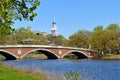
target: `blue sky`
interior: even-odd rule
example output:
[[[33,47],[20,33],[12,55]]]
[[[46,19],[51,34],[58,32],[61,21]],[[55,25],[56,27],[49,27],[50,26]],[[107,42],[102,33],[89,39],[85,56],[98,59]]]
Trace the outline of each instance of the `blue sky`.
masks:
[[[79,30],[88,30],[92,31],[95,27],[99,25],[103,25],[105,27],[110,24],[112,23],[116,23],[120,25],[120,0],[40,0],[41,4],[37,9],[36,11],[38,14],[38,16],[34,18],[34,21],[25,21],[19,22],[21,21],[16,21],[14,26],[13,27],[15,28],[31,26],[32,30],[43,31],[49,32],[50,34],[50,31],[54,16],[56,19],[57,26],[58,30],[58,33],[63,35],[63,36],[67,38],[71,35],[78,31]]]

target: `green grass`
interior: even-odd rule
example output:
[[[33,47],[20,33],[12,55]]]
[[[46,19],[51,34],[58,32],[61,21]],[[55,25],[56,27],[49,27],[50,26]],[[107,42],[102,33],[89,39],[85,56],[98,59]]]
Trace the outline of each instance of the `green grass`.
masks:
[[[120,55],[112,54],[106,54],[102,56],[102,59],[120,59]]]
[[[120,59],[120,53],[119,55],[115,54],[106,54],[102,55],[98,55],[92,58],[95,59],[109,59],[107,60],[111,59],[109,60],[114,59]]]
[[[2,63],[0,63],[0,80],[43,80],[45,79],[35,76],[34,76],[31,74],[27,74],[27,73],[16,70],[11,70],[13,69],[7,68],[7,67],[2,65]]]

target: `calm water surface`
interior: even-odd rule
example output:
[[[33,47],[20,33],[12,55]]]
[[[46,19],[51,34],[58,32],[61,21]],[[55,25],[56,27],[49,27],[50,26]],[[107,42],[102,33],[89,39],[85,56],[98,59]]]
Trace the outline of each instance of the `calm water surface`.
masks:
[[[87,80],[120,80],[120,60],[47,60],[31,59],[33,60],[29,60],[15,61],[4,61],[5,64],[17,67],[18,68],[25,68],[27,69],[33,66],[37,68],[38,68],[44,69],[49,72],[53,71],[52,72],[54,71],[56,74],[60,75],[59,74],[63,73],[63,74],[70,71],[74,71],[79,72],[85,79],[86,77],[90,79]]]

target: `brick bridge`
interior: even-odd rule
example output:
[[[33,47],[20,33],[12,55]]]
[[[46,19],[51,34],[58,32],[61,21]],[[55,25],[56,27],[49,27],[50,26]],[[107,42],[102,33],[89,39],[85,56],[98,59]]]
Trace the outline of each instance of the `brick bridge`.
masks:
[[[88,49],[79,48],[69,47],[55,46],[39,45],[1,45],[0,48],[0,54],[1,54],[6,57],[6,60],[14,60],[18,59],[17,60],[21,59],[26,55],[32,52],[38,51],[43,53],[44,54],[49,58],[47,59],[60,59],[64,57],[66,55],[70,53],[72,53],[76,55],[78,59],[85,58],[90,58],[96,55],[97,53],[96,51]]]

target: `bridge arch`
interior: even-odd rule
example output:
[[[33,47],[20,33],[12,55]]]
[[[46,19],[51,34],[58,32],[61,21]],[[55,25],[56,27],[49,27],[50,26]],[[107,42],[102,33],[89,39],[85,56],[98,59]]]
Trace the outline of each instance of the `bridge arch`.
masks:
[[[2,50],[0,50],[0,54],[4,56],[6,59],[7,60],[15,60],[19,57],[17,56],[12,53],[8,51]]]
[[[32,50],[31,50],[26,53],[22,56],[21,55],[21,59],[28,54],[32,52],[39,51],[37,52],[41,52],[49,58],[47,59],[58,59],[60,57],[53,52],[47,49],[34,49]]]
[[[76,55],[77,57],[77,59],[87,59],[88,57],[88,55],[81,51],[73,50],[71,51],[70,51],[64,54],[61,58],[65,57],[66,55],[71,53]]]

